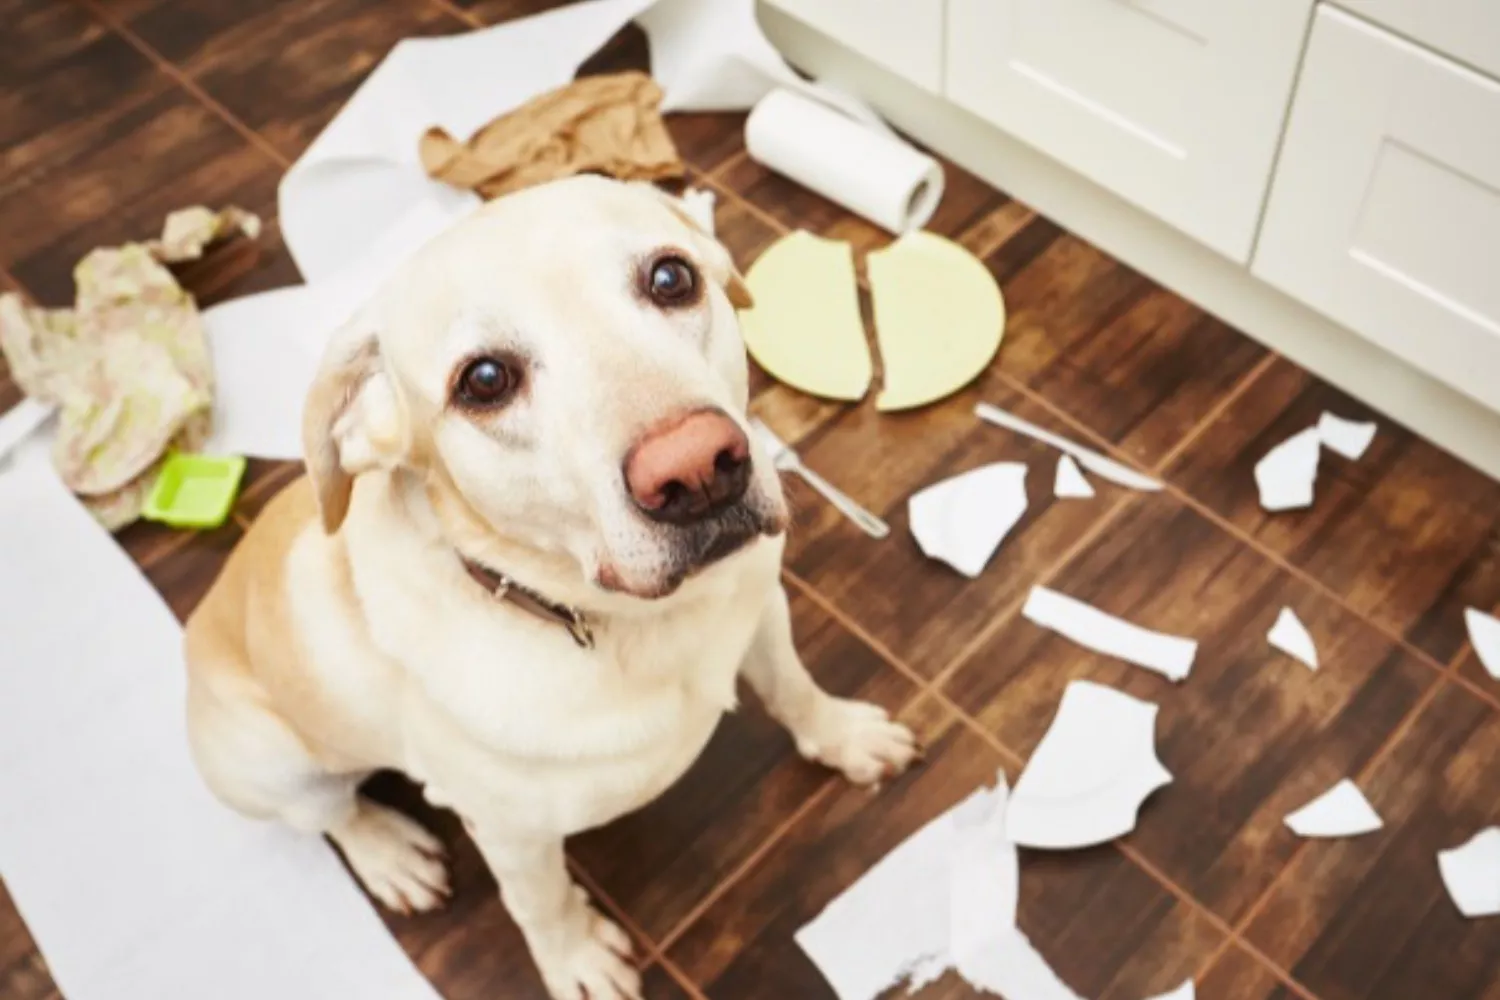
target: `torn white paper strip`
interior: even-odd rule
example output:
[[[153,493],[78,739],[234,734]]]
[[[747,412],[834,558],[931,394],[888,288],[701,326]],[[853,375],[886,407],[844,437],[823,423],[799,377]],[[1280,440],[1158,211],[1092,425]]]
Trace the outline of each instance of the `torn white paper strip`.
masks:
[[[1358,787],[1346,778],[1309,803],[1285,818],[1286,825],[1295,833],[1306,838],[1327,838],[1350,837],[1379,830],[1383,824],[1379,816]]]
[[[62,993],[70,1000],[159,1000],[188,997],[240,1000],[322,997],[438,1000],[323,839],[242,818],[213,799],[191,762],[183,707],[186,685],[180,626],[140,572],[58,481],[39,439],[29,442],[0,473],[0,587],[0,634],[5,636],[4,670],[0,670],[0,873]]]
[[[1449,894],[1461,914],[1469,918],[1500,916],[1500,827],[1491,827],[1477,833],[1467,843],[1451,849],[1438,852],[1437,858],[1442,879]]]
[[[1006,821],[1007,837],[1020,846],[1050,849],[1072,849],[1096,845],[1119,837],[1133,830],[1141,806],[1152,793],[1173,779],[1156,755],[1154,730],[1158,707],[1108,687],[1085,681],[1073,681],[1067,686],[1051,725],[1034,751],[1012,795]]]
[[[1311,506],[1314,496],[1314,487],[1319,463],[1321,439],[1317,427],[1310,427],[1287,439],[1269,451],[1255,466],[1254,473],[1262,509],[1273,512]]]
[[[4,462],[6,457],[49,420],[55,410],[55,406],[27,396],[9,410],[0,415],[0,463]]]
[[[1290,608],[1284,607],[1266,636],[1271,646],[1291,656],[1311,669],[1316,670],[1319,665],[1314,641],[1300,620]]]
[[[1481,664],[1492,677],[1500,681],[1500,620],[1475,608],[1466,608],[1465,613],[1465,621],[1471,643]]]
[[[632,19],[648,35],[653,75],[663,92],[661,111],[744,110],[781,85],[812,95],[861,120],[886,127],[863,103],[795,75],[765,38],[755,18],[753,0],[586,0],[452,37],[411,37],[398,43],[285,175],[279,189],[279,215],[283,239],[304,278],[310,282],[332,275],[419,203],[454,204],[456,213],[476,198],[427,177],[418,160],[418,139],[431,126],[441,127],[462,142],[493,118],[570,81],[580,65]]]
[[[1194,984],[1190,979],[1176,989],[1149,999],[1152,1000],[1195,1000],[1196,995]]]
[[[1089,471],[1116,484],[1140,491],[1158,491],[1163,488],[1160,482],[1101,454],[1044,429],[1022,418],[991,404],[981,402],[976,405],[975,414],[982,420],[1027,436],[1058,449],[1070,455]]]
[[[981,789],[901,843],[794,936],[797,943],[819,969],[839,1000],[873,1000],[901,983],[914,992],[952,969],[976,988],[1012,1000],[1082,1000],[1063,983],[1016,925],[1019,873],[1016,847],[1006,838],[1007,793],[1003,772],[994,789]]]
[[[994,463],[950,478],[927,487],[910,497],[908,504],[910,528],[924,555],[945,562],[970,579],[979,575],[1001,542],[1028,508],[1025,481],[1027,467],[1020,463]]]
[[[1318,435],[1323,446],[1349,459],[1360,459],[1373,440],[1377,430],[1376,423],[1351,421],[1326,411],[1321,414],[1317,427]]]
[[[1095,496],[1095,490],[1085,477],[1074,459],[1069,454],[1061,454],[1058,459],[1054,481],[1054,495],[1059,498],[1090,498]]]
[[[1181,681],[1190,674],[1197,647],[1196,640],[1152,631],[1111,615],[1083,602],[1039,585],[1034,586],[1022,610],[1022,615],[1034,623],[1051,630],[1091,650],[1118,658],[1161,674],[1174,681]]]

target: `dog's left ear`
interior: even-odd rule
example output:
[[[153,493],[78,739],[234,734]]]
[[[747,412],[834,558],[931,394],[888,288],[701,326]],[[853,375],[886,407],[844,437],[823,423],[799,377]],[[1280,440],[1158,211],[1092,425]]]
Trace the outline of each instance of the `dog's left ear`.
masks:
[[[653,184],[642,183],[657,197],[682,221],[693,230],[716,273],[715,277],[724,289],[730,303],[737,311],[753,307],[753,298],[741,273],[736,266],[727,248],[712,234],[706,231],[686,208],[680,198],[664,191]]]
[[[334,333],[306,398],[303,417],[303,444],[308,474],[314,486],[324,530],[332,535],[341,526],[349,507],[354,478],[362,472],[398,466],[409,449],[409,424],[382,354],[369,306]]]

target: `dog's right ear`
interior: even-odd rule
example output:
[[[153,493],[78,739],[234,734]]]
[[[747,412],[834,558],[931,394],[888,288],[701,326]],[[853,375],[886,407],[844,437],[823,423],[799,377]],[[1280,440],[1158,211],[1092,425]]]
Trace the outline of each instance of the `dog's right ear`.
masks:
[[[333,334],[305,401],[302,426],[304,455],[325,531],[332,534],[342,525],[350,504],[354,477],[367,470],[398,466],[408,447],[407,423],[398,394],[381,355],[377,331],[367,307]]]

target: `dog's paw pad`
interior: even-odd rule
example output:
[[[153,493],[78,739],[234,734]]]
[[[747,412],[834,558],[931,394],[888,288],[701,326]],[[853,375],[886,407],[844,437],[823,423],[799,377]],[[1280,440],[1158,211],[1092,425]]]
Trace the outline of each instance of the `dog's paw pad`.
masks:
[[[416,822],[393,810],[362,800],[356,816],[330,834],[351,868],[370,894],[390,909],[402,913],[423,912],[442,905],[449,893],[448,875],[440,842]]]
[[[803,755],[842,772],[853,784],[872,785],[904,772],[920,754],[916,738],[908,727],[892,720],[883,708],[870,703],[840,699],[830,699],[819,711],[816,723],[804,737],[799,739],[799,748]]]
[[[628,935],[615,924],[586,907],[584,912],[588,930],[561,954],[551,957],[537,956],[544,979],[553,1000],[641,1000],[641,977],[630,961],[632,946]]]

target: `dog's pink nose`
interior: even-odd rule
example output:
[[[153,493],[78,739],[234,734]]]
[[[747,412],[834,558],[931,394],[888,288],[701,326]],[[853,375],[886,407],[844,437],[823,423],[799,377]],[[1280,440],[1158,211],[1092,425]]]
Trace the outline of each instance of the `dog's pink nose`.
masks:
[[[738,501],[747,489],[750,466],[747,436],[732,419],[719,410],[701,410],[667,423],[641,437],[631,449],[624,463],[624,476],[628,491],[639,508],[653,520],[674,524],[687,524],[707,517]]]

